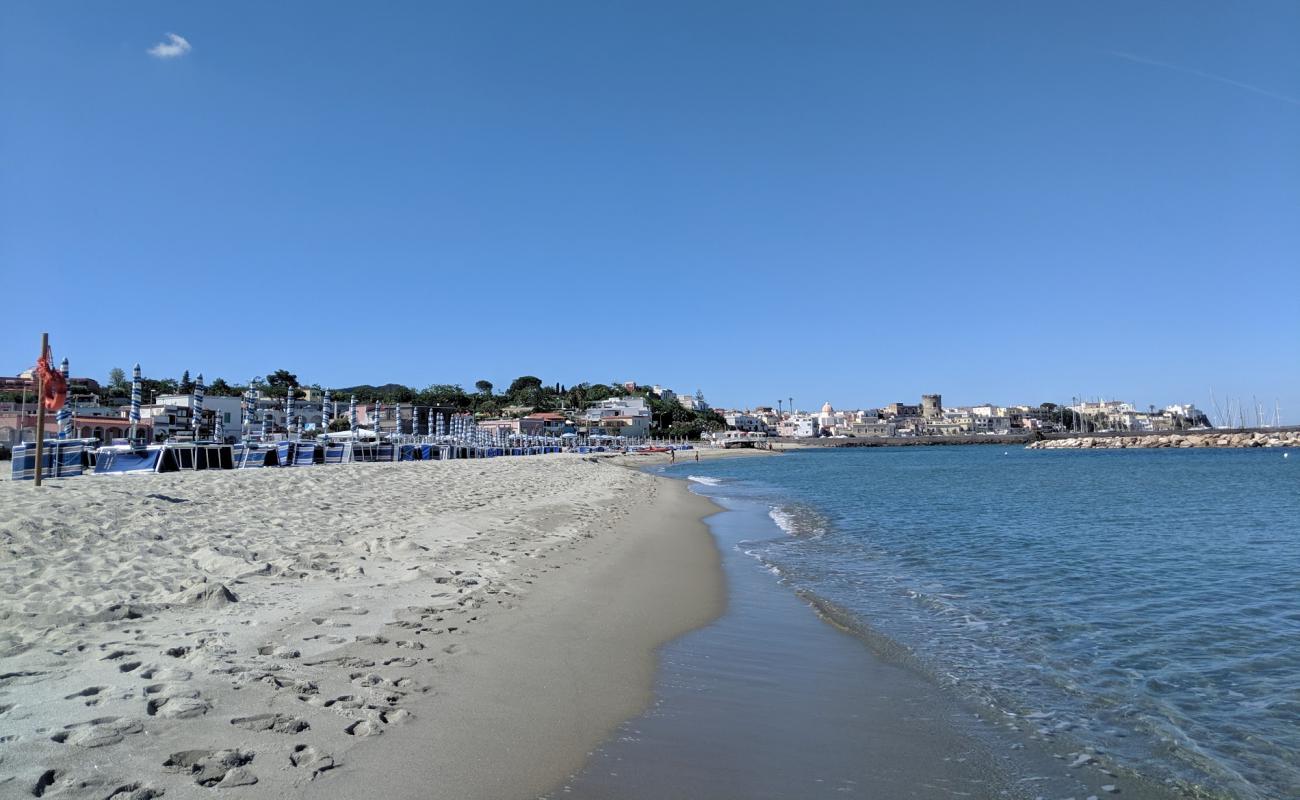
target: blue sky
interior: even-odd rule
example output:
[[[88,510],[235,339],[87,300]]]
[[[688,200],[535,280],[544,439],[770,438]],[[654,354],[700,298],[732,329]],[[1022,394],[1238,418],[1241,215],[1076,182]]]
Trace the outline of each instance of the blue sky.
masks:
[[[9,1],[0,8],[0,281],[7,301],[0,373],[31,364],[43,328],[80,375],[140,361],[153,377],[192,372],[241,380],[282,367],[321,385],[492,381],[501,387],[521,373],[566,383],[633,379],[704,392],[716,404],[877,405],[938,390],[948,403],[1068,400],[1072,395],[1119,396],[1141,404],[1256,397],[1300,422],[1300,89],[1300,3],[513,2],[469,3],[70,3]],[[28,301],[34,277],[47,289],[43,304]]]

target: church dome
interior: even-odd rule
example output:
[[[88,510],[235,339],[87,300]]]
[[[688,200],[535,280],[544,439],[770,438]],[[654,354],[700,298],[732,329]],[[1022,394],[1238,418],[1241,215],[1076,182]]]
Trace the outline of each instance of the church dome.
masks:
[[[834,414],[834,410],[832,406],[828,401],[822,406],[821,413],[825,415],[830,415]]]

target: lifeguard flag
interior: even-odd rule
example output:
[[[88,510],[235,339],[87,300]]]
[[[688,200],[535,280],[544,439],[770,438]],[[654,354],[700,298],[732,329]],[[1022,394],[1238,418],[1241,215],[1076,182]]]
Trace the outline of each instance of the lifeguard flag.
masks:
[[[50,348],[47,346],[36,366],[42,385],[42,400],[45,410],[56,413],[65,404],[67,392],[67,384],[66,380],[59,370],[54,367]]]

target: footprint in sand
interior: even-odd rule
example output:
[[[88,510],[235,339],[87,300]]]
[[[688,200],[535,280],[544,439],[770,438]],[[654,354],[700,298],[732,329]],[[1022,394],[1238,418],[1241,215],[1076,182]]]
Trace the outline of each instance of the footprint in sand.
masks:
[[[304,744],[300,744],[295,746],[289,757],[291,765],[298,768],[310,769],[313,779],[326,771],[335,768],[336,762],[330,754],[323,752],[312,746]]]
[[[347,735],[361,737],[366,737],[382,735],[383,731],[382,725],[375,721],[369,720],[359,720],[347,726],[344,731]]]
[[[212,750],[190,750],[174,753],[164,762],[163,767],[168,770],[193,776],[196,784],[206,787],[223,788],[255,784],[258,778],[244,766],[254,761],[255,753],[236,749]]]
[[[146,711],[148,715],[168,719],[187,719],[205,715],[213,706],[195,690],[161,684],[147,687],[144,693],[155,695],[146,702]]]
[[[135,783],[117,787],[107,796],[105,800],[152,800],[163,796],[165,791]]]
[[[324,701],[321,705],[326,708],[335,708],[339,710],[348,710],[361,708],[365,705],[364,701],[358,699],[352,695],[343,695],[330,700]]]
[[[162,667],[155,665],[150,666],[136,673],[139,677],[146,680],[173,681],[181,682],[190,680],[192,676],[192,672],[183,668],[173,667]]]
[[[49,738],[56,743],[64,743],[85,748],[96,748],[116,744],[122,741],[125,736],[142,733],[145,726],[138,720],[129,718],[105,717],[68,725],[62,730]]]
[[[309,729],[310,725],[305,721],[282,714],[265,714],[232,719],[230,724],[252,731],[267,731],[284,734],[296,734]]]
[[[270,644],[261,646],[257,650],[258,654],[264,656],[270,656],[274,658],[294,659],[300,657],[302,653],[298,650],[284,645],[273,645]]]

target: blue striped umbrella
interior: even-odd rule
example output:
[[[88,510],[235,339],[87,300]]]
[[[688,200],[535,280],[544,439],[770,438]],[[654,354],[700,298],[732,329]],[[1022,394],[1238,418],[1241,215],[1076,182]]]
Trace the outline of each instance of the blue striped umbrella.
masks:
[[[214,427],[213,438],[219,442],[224,442],[224,427],[221,413],[219,410],[216,414]]]
[[[374,408],[372,409],[373,425],[376,439],[378,439],[380,430],[380,418],[382,417],[383,409],[383,403],[377,401]]]
[[[285,404],[286,431],[292,438],[294,422],[294,405],[295,401],[294,394],[294,386],[289,386]]]
[[[427,422],[426,426],[427,436],[432,437],[436,435],[435,430],[435,417],[433,408],[429,408],[428,411]]]
[[[354,435],[358,427],[358,421],[357,400],[355,394],[353,394],[350,399],[349,406],[349,415],[350,429]]]
[[[202,373],[197,375],[194,386],[193,401],[193,414],[192,425],[197,439],[201,428],[205,388]]]
[[[394,416],[395,418],[395,434],[400,435],[402,431],[401,416],[402,405],[400,402],[395,404]]]
[[[58,424],[58,439],[71,439],[73,430],[72,411],[68,403],[67,394],[65,394],[64,402],[57,413],[56,417]],[[69,360],[65,357],[60,364],[60,371],[66,388],[69,376]]]
[[[137,438],[137,429],[141,416],[141,383],[142,379],[140,363],[136,363],[133,369],[133,376],[130,403],[129,419],[131,423],[131,439]]]
[[[323,432],[328,431],[330,422],[333,416],[331,404],[331,392],[327,389],[324,393],[322,403],[322,417],[321,428]]]

